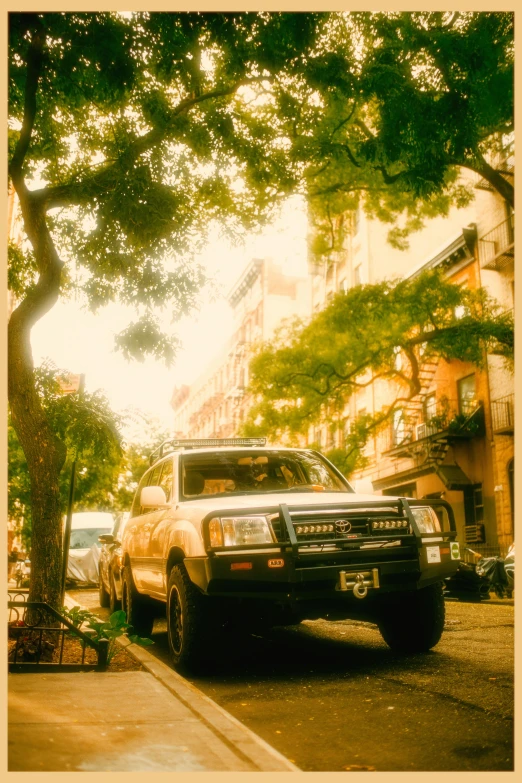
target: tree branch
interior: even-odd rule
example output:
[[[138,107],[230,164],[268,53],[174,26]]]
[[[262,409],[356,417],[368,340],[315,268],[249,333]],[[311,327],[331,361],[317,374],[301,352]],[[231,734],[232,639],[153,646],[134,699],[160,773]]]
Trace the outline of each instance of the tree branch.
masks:
[[[141,155],[172,136],[173,132],[172,121],[184,112],[206,101],[234,94],[241,86],[259,81],[256,79],[242,79],[225,89],[216,90],[197,96],[190,96],[180,102],[170,115],[169,122],[162,127],[155,127],[143,136],[136,139],[124,156],[92,176],[62,185],[37,190],[32,192],[33,197],[47,210],[59,207],[65,207],[90,203],[93,195],[98,195],[102,193],[126,171],[130,169],[133,164]]]
[[[38,17],[34,14],[34,21],[36,29],[32,36],[28,54],[27,70],[24,101],[24,112],[21,130],[9,168],[9,173],[15,186],[21,181],[23,163],[29,147],[37,110],[36,96],[42,68],[43,54],[43,49],[45,41],[45,31]]]

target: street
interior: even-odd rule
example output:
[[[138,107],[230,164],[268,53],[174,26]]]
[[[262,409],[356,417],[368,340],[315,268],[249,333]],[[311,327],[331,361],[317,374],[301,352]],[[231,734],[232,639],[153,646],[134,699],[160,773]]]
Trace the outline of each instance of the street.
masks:
[[[401,657],[389,651],[376,628],[369,623],[350,621],[308,621],[290,628],[277,628],[263,634],[234,637],[223,651],[211,651],[215,658],[207,676],[188,678],[197,687],[305,771],[375,770],[380,771],[484,771],[513,769],[514,601],[493,600],[481,603],[446,602],[446,630],[439,645],[427,655]],[[156,621],[150,652],[166,663],[170,662],[164,620]],[[80,590],[68,592],[79,603],[106,617],[109,611],[100,609],[97,591]]]

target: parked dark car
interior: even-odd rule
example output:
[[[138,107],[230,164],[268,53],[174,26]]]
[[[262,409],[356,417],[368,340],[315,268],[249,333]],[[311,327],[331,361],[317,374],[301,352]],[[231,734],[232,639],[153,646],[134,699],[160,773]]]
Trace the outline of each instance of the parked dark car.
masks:
[[[100,535],[99,540],[101,544],[99,567],[99,595],[100,605],[105,608],[110,608],[111,613],[121,608],[122,589],[121,574],[122,561],[121,556],[121,537],[129,514],[125,513],[118,518],[111,533]]]

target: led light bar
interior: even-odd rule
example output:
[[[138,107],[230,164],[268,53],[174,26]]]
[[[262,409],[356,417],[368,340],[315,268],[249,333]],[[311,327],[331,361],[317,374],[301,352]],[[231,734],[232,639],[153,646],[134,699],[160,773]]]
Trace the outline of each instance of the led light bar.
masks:
[[[161,446],[152,452],[150,456],[150,464],[152,464],[166,454],[176,450],[187,449],[213,447],[239,447],[243,446],[248,447],[262,447],[266,445],[267,438],[254,438],[221,438],[199,439],[174,439],[165,441]]]
[[[300,525],[294,528],[297,534],[317,534],[323,532],[334,532],[334,524],[313,524],[311,525]]]
[[[372,530],[381,529],[391,529],[406,528],[409,524],[407,520],[402,520],[378,520],[372,522]]]

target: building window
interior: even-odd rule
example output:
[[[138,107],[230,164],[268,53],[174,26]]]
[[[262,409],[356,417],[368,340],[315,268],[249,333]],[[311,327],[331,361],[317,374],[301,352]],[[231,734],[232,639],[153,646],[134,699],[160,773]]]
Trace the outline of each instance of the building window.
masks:
[[[509,487],[509,492],[511,511],[511,519],[514,524],[514,459],[512,459],[507,466],[508,481]]]
[[[354,278],[354,286],[360,285],[361,283],[361,264],[358,265],[358,266],[354,268],[353,272]]]
[[[433,393],[426,396],[424,400],[424,416],[425,422],[429,422],[436,414],[436,395],[437,394]]]
[[[476,379],[474,374],[457,381],[458,390],[459,412],[464,415],[469,415],[474,410],[476,403]]]
[[[402,410],[395,410],[393,414],[393,445],[399,445],[405,441],[406,435],[406,431],[404,413]]]
[[[416,483],[410,483],[398,486],[385,489],[382,490],[382,494],[386,496],[387,495],[403,497],[410,498],[417,498],[417,492]]]

